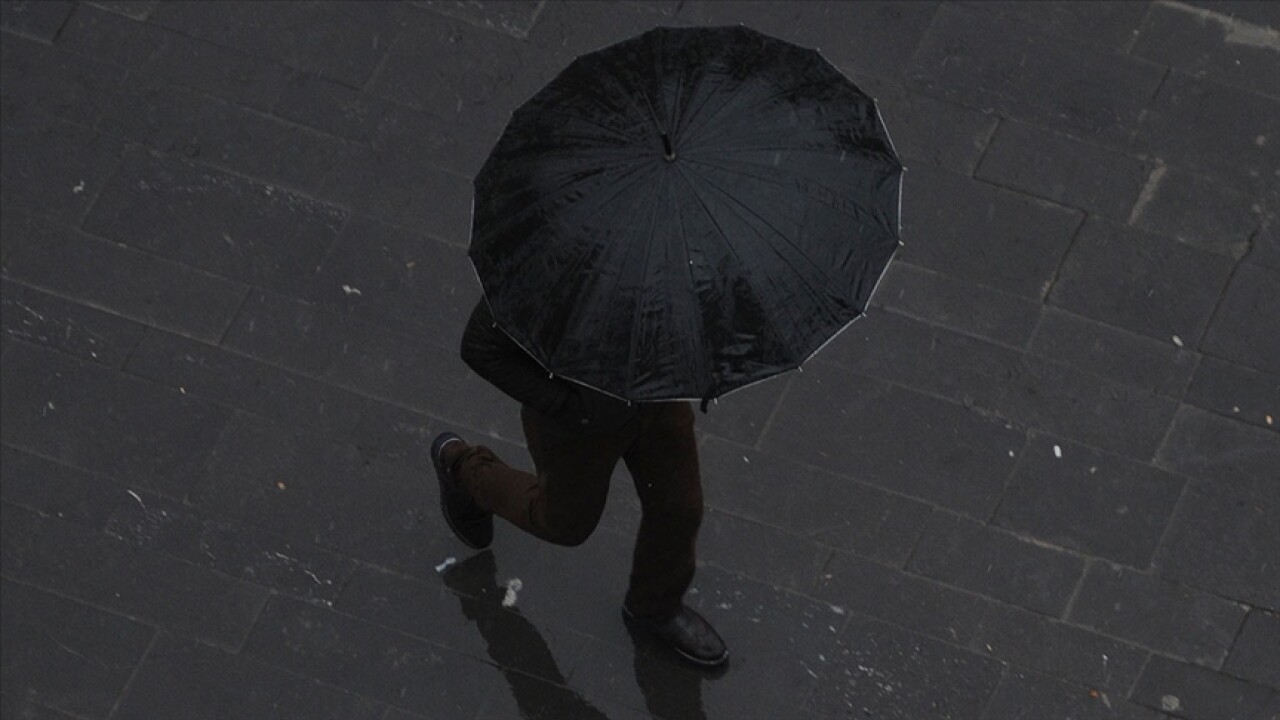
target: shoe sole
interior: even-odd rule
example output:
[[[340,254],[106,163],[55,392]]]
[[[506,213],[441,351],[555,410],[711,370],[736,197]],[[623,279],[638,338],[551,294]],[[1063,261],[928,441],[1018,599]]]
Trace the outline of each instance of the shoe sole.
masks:
[[[450,529],[458,540],[471,549],[480,550],[487,549],[492,543],[480,544],[474,543],[466,538],[455,526],[447,507],[446,496],[445,477],[448,471],[442,466],[443,454],[443,449],[452,442],[462,442],[461,438],[456,435],[437,445],[433,444],[431,451],[432,462],[437,474],[439,490],[441,513]]]
[[[705,668],[712,668],[719,667],[728,662],[730,654],[727,649],[720,657],[710,660],[702,659],[684,652],[672,643],[663,641],[663,644],[682,658],[687,661]],[[658,637],[656,632],[643,621],[631,614],[624,604],[622,611],[624,624],[634,629],[645,631],[653,637]]]

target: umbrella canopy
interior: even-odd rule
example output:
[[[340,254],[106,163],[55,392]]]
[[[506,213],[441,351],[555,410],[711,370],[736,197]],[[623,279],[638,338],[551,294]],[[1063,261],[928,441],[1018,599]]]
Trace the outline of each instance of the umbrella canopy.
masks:
[[[551,373],[631,401],[708,399],[797,367],[861,314],[899,242],[900,182],[903,169],[872,100],[816,52],[740,27],[659,29],[577,59],[516,112],[476,179],[470,256],[497,324]]]

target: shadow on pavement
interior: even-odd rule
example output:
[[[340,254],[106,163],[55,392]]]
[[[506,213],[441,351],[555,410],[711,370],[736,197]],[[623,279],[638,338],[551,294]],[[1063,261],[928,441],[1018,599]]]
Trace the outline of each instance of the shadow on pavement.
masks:
[[[565,687],[566,681],[545,641],[536,628],[515,609],[504,609],[488,598],[499,597],[506,591],[496,580],[496,567],[493,552],[484,552],[470,558],[444,573],[445,584],[456,592],[464,615],[473,622],[486,642],[488,655],[503,673],[510,686],[522,717],[531,720],[575,718],[607,720],[608,716],[576,692]]]
[[[464,616],[475,624],[486,643],[488,655],[503,673],[509,684],[522,717],[528,720],[598,719],[607,720],[608,716],[577,692],[569,688],[546,642],[536,628],[515,609],[503,609],[497,601],[506,591],[497,581],[494,553],[485,551],[460,563],[443,574],[446,585],[457,594]],[[709,672],[677,665],[662,656],[668,651],[643,634],[629,631],[635,646],[633,669],[649,714],[663,719],[706,720],[701,694],[703,679],[722,677],[726,670],[722,668]]]

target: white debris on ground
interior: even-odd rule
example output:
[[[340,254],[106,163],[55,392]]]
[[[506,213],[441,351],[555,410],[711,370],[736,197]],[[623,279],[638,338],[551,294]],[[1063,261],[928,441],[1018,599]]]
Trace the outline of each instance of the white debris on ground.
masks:
[[[1176,335],[1172,336],[1172,340],[1175,345],[1180,348],[1184,347],[1184,343],[1180,337]]]
[[[442,573],[451,566],[457,563],[457,559],[454,557],[448,557],[441,563],[435,566],[435,571],[438,573]]]
[[[349,285],[343,284],[342,288],[345,294],[350,295],[355,295],[359,296],[363,293],[358,289]]]
[[[1061,448],[1058,444],[1053,446],[1053,451],[1056,458],[1062,458],[1063,456]]]
[[[521,580],[517,578],[513,578],[508,580],[505,585],[506,589],[506,593],[502,601],[502,607],[509,608],[516,604],[519,591],[523,589],[523,584]]]

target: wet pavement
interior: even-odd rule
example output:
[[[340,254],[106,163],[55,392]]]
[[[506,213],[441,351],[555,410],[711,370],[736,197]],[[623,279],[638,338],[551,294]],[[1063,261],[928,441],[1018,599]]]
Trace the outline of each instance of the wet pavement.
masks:
[[[1280,14],[1268,3],[257,2],[3,2],[2,336],[2,713],[5,718],[614,719],[757,718],[1274,720],[1280,707]],[[575,56],[656,26],[739,23],[819,49],[876,97],[905,162],[904,243],[867,315],[800,372],[731,395],[698,420],[708,506],[692,603],[722,631],[733,653],[729,667],[710,673],[685,666],[622,624],[619,609],[639,510],[621,467],[601,529],[581,548],[543,546],[500,523],[492,550],[469,553],[442,524],[427,448],[434,434],[450,428],[527,468],[516,407],[460,363],[456,342],[479,290],[465,257],[473,176],[510,112]]]

